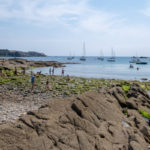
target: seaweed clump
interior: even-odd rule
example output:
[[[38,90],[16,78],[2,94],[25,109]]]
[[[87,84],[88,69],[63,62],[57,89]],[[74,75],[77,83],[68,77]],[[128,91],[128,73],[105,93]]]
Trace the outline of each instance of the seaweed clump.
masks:
[[[150,114],[147,112],[143,110],[139,110],[139,113],[144,117],[150,120]]]

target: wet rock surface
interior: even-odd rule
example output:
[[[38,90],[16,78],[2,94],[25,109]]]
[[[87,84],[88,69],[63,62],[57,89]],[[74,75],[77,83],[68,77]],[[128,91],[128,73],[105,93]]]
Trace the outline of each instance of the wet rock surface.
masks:
[[[62,98],[55,100],[50,100],[37,110],[35,111],[30,111],[25,115],[19,118],[19,120],[13,123],[4,124],[0,125],[0,149],[5,150],[73,150],[148,150],[150,142],[150,128],[148,124],[145,120],[139,113],[137,110],[142,109],[146,110],[149,114],[150,99],[146,92],[137,85],[132,85],[129,91],[129,99],[125,99],[125,95],[121,88],[115,87],[115,86],[110,89],[99,88],[99,92],[95,91],[90,91],[83,94],[77,97],[67,98]],[[128,112],[127,116],[122,113],[125,108]],[[134,104],[130,105],[128,101],[132,101],[136,104],[136,108]]]

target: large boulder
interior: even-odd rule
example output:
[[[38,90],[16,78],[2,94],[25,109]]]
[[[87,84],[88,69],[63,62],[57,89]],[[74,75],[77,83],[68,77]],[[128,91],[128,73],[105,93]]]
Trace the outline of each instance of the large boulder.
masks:
[[[126,104],[126,102],[123,91],[119,88],[112,87],[114,88],[109,90],[102,89],[101,88],[99,92],[95,91],[90,91],[83,94],[77,97],[61,99],[50,101],[46,105],[41,107],[38,111],[32,111],[23,116],[16,122],[5,125],[5,124],[0,126],[0,148],[3,150],[129,150],[147,150],[150,143],[150,129],[147,123],[141,115],[136,110],[134,104],[131,108],[128,108],[128,118],[122,112]],[[139,96],[142,93],[137,91]]]

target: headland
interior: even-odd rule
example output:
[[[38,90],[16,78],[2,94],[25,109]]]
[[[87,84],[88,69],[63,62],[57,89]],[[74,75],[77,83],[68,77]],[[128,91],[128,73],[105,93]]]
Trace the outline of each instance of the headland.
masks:
[[[47,56],[43,53],[41,53],[33,51],[25,52],[17,50],[12,50],[4,49],[0,49],[0,57],[45,57]]]

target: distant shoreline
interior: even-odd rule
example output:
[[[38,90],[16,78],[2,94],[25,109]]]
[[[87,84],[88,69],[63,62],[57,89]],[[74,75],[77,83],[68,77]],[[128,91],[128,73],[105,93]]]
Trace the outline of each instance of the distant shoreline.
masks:
[[[43,53],[40,53],[35,51],[31,51],[25,52],[18,50],[12,50],[4,49],[0,49],[0,57],[45,57],[47,56]]]

